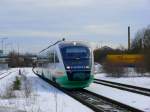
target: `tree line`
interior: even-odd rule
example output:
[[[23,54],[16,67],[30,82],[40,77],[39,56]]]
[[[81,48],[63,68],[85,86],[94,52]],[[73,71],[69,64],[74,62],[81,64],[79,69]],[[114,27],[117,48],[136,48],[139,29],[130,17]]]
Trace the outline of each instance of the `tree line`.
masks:
[[[133,40],[131,46],[131,52],[141,54],[145,55],[144,56],[144,67],[146,70],[146,71],[150,72],[150,25],[145,28],[141,29],[138,31],[137,32],[134,39]]]
[[[97,62],[101,63],[102,65],[108,65],[108,63],[106,64],[106,56],[109,54],[137,54],[144,55],[144,59],[143,63],[136,66],[137,71],[138,70],[141,70],[142,72],[146,71],[144,72],[150,72],[150,25],[145,28],[138,30],[137,33],[136,33],[134,38],[131,43],[131,47],[130,49],[126,49],[123,47],[122,46],[118,48],[114,49],[106,46],[102,48],[95,49],[94,52],[94,61]],[[115,66],[114,65],[110,67],[109,66],[105,66],[105,68],[109,68],[111,69]],[[112,72],[111,70],[109,71]]]
[[[28,53],[24,54],[20,54],[14,51],[13,51],[9,53],[8,56],[8,60],[7,60],[9,68],[10,67],[32,67],[34,63],[33,57],[37,57],[33,54]]]

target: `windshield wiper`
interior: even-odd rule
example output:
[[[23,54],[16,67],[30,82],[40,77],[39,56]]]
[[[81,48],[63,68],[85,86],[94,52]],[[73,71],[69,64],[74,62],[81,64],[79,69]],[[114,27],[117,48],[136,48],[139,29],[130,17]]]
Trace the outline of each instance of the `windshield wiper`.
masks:
[[[74,60],[87,59],[91,59],[88,57],[68,57],[63,59],[70,59]]]

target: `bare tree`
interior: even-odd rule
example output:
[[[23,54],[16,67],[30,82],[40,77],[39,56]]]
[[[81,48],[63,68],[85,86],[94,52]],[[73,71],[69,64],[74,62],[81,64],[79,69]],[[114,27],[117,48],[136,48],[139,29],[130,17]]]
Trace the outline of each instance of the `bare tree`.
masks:
[[[143,54],[145,58],[144,59],[144,63],[145,63],[144,67],[146,70],[146,71],[150,72],[150,24],[148,27],[138,31],[133,41],[132,42],[132,51],[134,52]]]

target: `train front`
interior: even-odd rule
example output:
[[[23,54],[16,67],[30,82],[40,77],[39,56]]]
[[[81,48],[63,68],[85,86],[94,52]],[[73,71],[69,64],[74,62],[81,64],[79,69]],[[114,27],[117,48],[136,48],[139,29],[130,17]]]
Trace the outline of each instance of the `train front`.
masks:
[[[92,52],[89,47],[85,45],[80,43],[72,42],[73,43],[61,44],[60,46],[60,50],[61,54],[65,69],[66,73],[64,78],[62,79],[60,79],[61,85],[62,87],[69,88],[81,88],[88,87],[93,80],[93,68],[92,70],[93,62],[93,57]]]

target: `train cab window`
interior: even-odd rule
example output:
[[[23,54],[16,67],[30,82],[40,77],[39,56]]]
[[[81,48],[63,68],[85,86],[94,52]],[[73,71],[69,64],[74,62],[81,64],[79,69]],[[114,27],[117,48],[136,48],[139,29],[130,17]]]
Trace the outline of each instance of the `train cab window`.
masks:
[[[59,59],[56,51],[52,50],[51,50],[44,52],[42,57],[41,55],[41,61],[47,63],[59,63]]]
[[[70,47],[65,47],[61,49],[61,52],[63,56],[63,58],[67,59],[74,58],[79,58],[77,57],[84,58],[90,58],[90,50],[88,48],[80,46],[68,46]]]
[[[48,58],[46,56],[42,55],[39,57],[38,58],[38,62],[42,63],[45,62],[45,63],[48,62]]]

